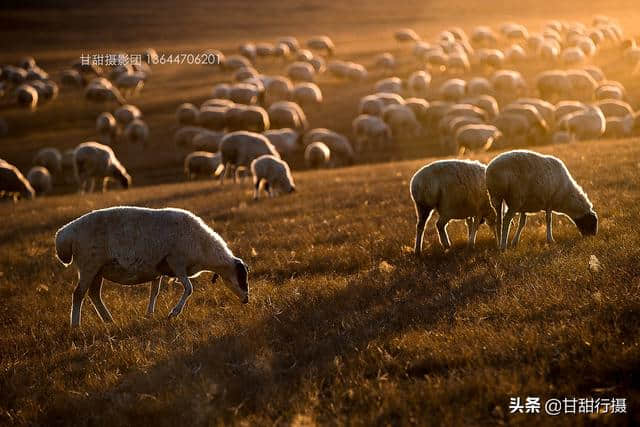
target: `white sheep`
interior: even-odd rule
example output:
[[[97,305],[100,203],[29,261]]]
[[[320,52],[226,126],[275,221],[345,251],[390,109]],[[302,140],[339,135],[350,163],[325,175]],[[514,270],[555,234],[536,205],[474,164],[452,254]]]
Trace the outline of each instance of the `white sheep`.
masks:
[[[284,161],[271,155],[263,155],[252,161],[250,167],[253,176],[254,188],[254,201],[259,198],[260,189],[263,187],[270,197],[273,197],[285,193],[290,193],[296,191],[295,185],[290,170],[289,165]]]
[[[271,126],[271,128],[277,129],[284,128],[290,128],[299,131],[303,131],[307,129],[308,123],[306,116],[302,108],[296,102],[280,101],[271,105],[268,109],[268,114]]]
[[[308,168],[317,168],[325,166],[328,166],[331,160],[331,153],[329,148],[324,142],[316,141],[309,144],[306,148],[304,154],[305,162]]]
[[[110,147],[96,142],[86,142],[77,146],[74,152],[74,165],[78,182],[82,192],[86,191],[93,192],[96,179],[102,180],[102,192],[106,191],[109,180],[115,180],[126,190],[131,184],[131,178],[124,167],[119,161]]]
[[[1,159],[0,160],[0,196],[7,195],[12,196],[14,203],[20,197],[31,199],[35,197],[35,191],[29,182],[15,166]]]
[[[303,145],[306,146],[313,142],[322,142],[328,146],[331,152],[331,157],[332,163],[336,164],[339,163],[347,165],[353,164],[355,160],[355,154],[352,145],[347,137],[337,132],[324,128],[315,128],[306,133],[303,138]]]
[[[62,171],[62,155],[58,149],[52,147],[48,147],[39,150],[34,157],[32,162],[34,166],[41,166],[47,169],[51,173],[55,175],[59,175]]]
[[[440,87],[440,93],[442,97],[445,101],[451,101],[456,102],[465,96],[467,89],[467,84],[465,80],[459,79],[450,79],[442,83]]]
[[[286,101],[290,99],[293,91],[293,86],[289,78],[281,76],[276,76],[271,79],[265,86],[265,101],[267,105],[269,105],[279,101]]]
[[[102,112],[96,119],[96,130],[102,142],[109,145],[116,141],[118,130],[117,123],[115,117],[111,113],[107,112]]]
[[[96,78],[89,83],[85,88],[84,95],[86,100],[90,102],[101,103],[112,101],[116,101],[119,105],[125,105],[126,101],[118,89],[112,85],[110,81],[104,78]]]
[[[353,132],[355,136],[355,151],[360,153],[364,151],[365,147],[372,146],[377,149],[381,149],[391,143],[392,135],[392,131],[388,124],[383,121],[380,117],[365,114],[361,114],[353,120],[352,125]]]
[[[502,133],[493,125],[477,124],[468,124],[457,129],[454,138],[455,143],[459,150],[463,152],[466,150],[482,150],[487,151],[495,142],[497,146],[501,146]]]
[[[568,77],[566,72],[562,70],[548,70],[538,74],[536,81],[536,86],[540,94],[540,98],[550,101],[556,99],[562,99],[570,95],[571,87],[571,82]]]
[[[187,155],[184,161],[184,172],[187,179],[192,180],[198,176],[213,177],[220,164],[220,155],[214,153],[203,151],[196,151]]]
[[[320,88],[314,83],[306,82],[302,82],[296,84],[293,90],[293,99],[296,103],[302,107],[313,106],[317,106],[323,103],[323,99],[322,92]]]
[[[223,239],[198,217],[190,212],[175,208],[155,209],[121,206],[90,212],[67,224],[58,230],[55,236],[56,256],[65,267],[75,262],[79,278],[72,298],[71,327],[80,326],[82,303],[87,291],[97,313],[104,322],[112,322],[112,317],[101,298],[101,286],[104,279],[125,285],[135,285],[153,281],[147,313],[153,314],[160,286],[160,279],[162,275],[178,278],[184,287],[183,295],[170,313],[169,317],[179,316],[193,291],[190,279],[206,271],[214,272],[212,283],[221,275],[226,286],[244,303],[249,303],[248,268],[241,259],[234,256]]]
[[[374,91],[378,93],[388,93],[401,94],[403,89],[403,85],[401,79],[397,77],[390,77],[377,81],[374,87]]]
[[[141,143],[146,148],[149,135],[149,127],[143,120],[139,119],[135,119],[128,124],[124,130],[124,134],[127,140],[131,143]]]
[[[488,164],[486,172],[487,187],[493,207],[497,213],[496,234],[501,250],[506,250],[508,241],[510,225],[517,212],[520,214],[519,224],[511,245],[516,246],[526,222],[526,214],[545,211],[546,215],[547,242],[553,242],[552,229],[552,211],[567,216],[576,224],[582,235],[588,236],[597,234],[598,218],[585,192],[574,180],[563,162],[558,158],[525,150],[514,150],[499,155]],[[506,213],[503,210],[503,202],[507,207]]]
[[[634,112],[630,104],[626,102],[620,100],[612,99],[599,100],[595,105],[602,111],[602,112],[606,118],[615,117],[624,117]]]
[[[252,161],[263,155],[270,154],[279,159],[279,155],[276,149],[265,136],[257,133],[242,131],[237,131],[226,134],[220,142],[219,150],[221,166],[215,174],[220,175],[220,185],[224,183],[225,174],[235,171],[234,176],[234,182],[236,182],[240,168],[249,168]],[[223,165],[225,172],[221,173]]]
[[[181,147],[185,147],[192,146],[194,138],[198,135],[202,133],[207,131],[207,129],[203,127],[195,126],[184,126],[176,130],[173,137],[174,142],[177,146]]]
[[[310,38],[307,42],[307,46],[309,49],[318,50],[324,52],[328,56],[332,56],[335,52],[335,46],[333,42],[329,37],[325,35],[317,36]]]
[[[564,116],[558,124],[559,129],[568,131],[578,139],[581,140],[596,139],[601,137],[604,133],[606,129],[606,119],[600,108],[593,106],[588,106],[586,111],[578,111]]]
[[[34,166],[28,171],[27,175],[27,179],[36,193],[38,195],[50,193],[52,189],[52,177],[47,168],[40,166]]]
[[[446,229],[448,222],[453,219],[465,219],[468,227],[468,247],[474,247],[478,228],[485,220],[492,226],[495,219],[495,215],[489,201],[485,180],[485,174],[486,166],[480,162],[464,160],[440,160],[425,166],[415,173],[410,182],[410,193],[415,205],[417,219],[414,251],[417,256],[421,254],[424,229],[434,209],[440,214],[436,226],[442,246],[447,250],[451,245]]]
[[[289,128],[283,128],[281,129],[269,130],[262,133],[271,143],[283,158],[291,158],[298,149],[298,141],[301,135],[296,131]]]
[[[254,132],[262,132],[270,128],[270,124],[269,115],[265,109],[258,106],[237,104],[237,105],[228,109],[225,115],[225,120],[226,126],[229,131],[246,130]]]
[[[420,125],[413,110],[407,105],[392,104],[384,108],[382,114],[382,118],[389,126],[394,136],[401,136],[412,137],[417,136],[420,132]]]
[[[298,62],[291,63],[287,69],[287,76],[293,81],[313,82],[315,79],[315,70],[312,65],[307,62]]]
[[[394,37],[397,42],[416,42],[420,40],[420,38],[414,30],[410,28],[403,28],[398,30],[394,32]]]
[[[427,97],[429,93],[429,90],[432,78],[430,74],[423,70],[419,70],[412,73],[409,77],[407,81],[407,85],[410,92],[412,96],[423,98]]]

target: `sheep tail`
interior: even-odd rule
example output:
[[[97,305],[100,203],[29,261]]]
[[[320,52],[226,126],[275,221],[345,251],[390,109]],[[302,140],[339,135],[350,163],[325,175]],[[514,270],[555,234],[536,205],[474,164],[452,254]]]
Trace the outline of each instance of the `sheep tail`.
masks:
[[[65,267],[71,264],[73,257],[73,234],[68,224],[60,229],[56,232],[55,240],[56,256]]]

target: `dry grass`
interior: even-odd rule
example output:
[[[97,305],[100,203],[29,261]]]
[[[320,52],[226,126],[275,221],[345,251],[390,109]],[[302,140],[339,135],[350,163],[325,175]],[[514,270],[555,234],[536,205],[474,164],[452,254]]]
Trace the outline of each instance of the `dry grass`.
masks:
[[[185,101],[198,103],[207,98],[214,83],[230,78],[202,66],[158,66],[142,94],[130,100],[141,108],[152,129],[151,151],[116,146],[116,151],[134,177],[134,189],[88,196],[58,195],[21,204],[0,203],[0,424],[165,425],[185,424],[302,425],[313,423],[372,425],[587,424],[638,425],[640,346],[639,200],[640,140],[588,142],[539,149],[560,156],[592,199],[601,221],[598,237],[584,240],[568,220],[556,219],[555,245],[546,245],[543,218],[530,219],[518,249],[499,255],[487,227],[481,229],[476,251],[464,249],[465,227],[459,223],[450,226],[454,249],[443,254],[430,222],[422,259],[411,256],[415,219],[407,185],[412,174],[430,158],[316,172],[294,172],[299,193],[254,204],[249,185],[222,187],[208,181],[183,183],[179,169],[184,152],[177,152],[171,141],[175,106]],[[131,51],[152,46],[163,52],[197,52],[206,48],[232,49],[245,40],[262,41],[291,34],[303,39],[315,33],[330,33],[338,47],[338,57],[371,65],[376,53],[389,50],[402,58],[398,76],[405,77],[417,67],[408,57],[409,48],[398,47],[390,36],[397,27],[410,26],[428,39],[449,26],[496,25],[512,19],[536,27],[549,18],[589,20],[594,13],[606,12],[618,18],[629,33],[635,34],[640,11],[633,0],[542,2],[435,0],[427,2],[358,0],[354,2],[298,1],[248,1],[182,2],[178,14],[172,1],[160,0],[151,7],[107,1],[92,6],[63,1],[47,9],[23,0],[17,8],[2,9],[0,63],[32,53],[53,76],[82,52]],[[54,258],[53,233],[68,221],[90,210],[122,204],[190,209],[211,224],[250,265],[251,303],[242,307],[224,287],[212,288],[206,276],[195,280],[196,290],[180,319],[164,319],[182,291],[179,285],[164,286],[154,318],[144,318],[148,288],[105,285],[104,297],[116,323],[104,326],[86,302],[81,330],[71,331],[67,321],[76,272],[62,267]],[[104,107],[86,106],[72,90],[33,114],[16,111],[3,112],[12,132],[0,142],[0,156],[26,169],[36,149],[52,145],[67,149],[94,136],[94,120]],[[630,415],[546,417],[508,414],[509,396],[628,398]],[[308,113],[312,127],[329,127],[348,134],[359,100],[382,74],[374,73],[362,84],[345,84],[324,75],[320,80],[326,104]],[[640,82],[610,49],[596,59],[609,78],[623,82],[633,100],[640,99]],[[365,161],[414,159],[435,155],[430,139],[399,142],[393,151],[366,155]],[[529,80],[543,66],[527,62],[519,68]],[[280,64],[264,62],[257,67],[269,75],[283,72]],[[604,267],[597,275],[588,269],[589,256],[596,255]],[[478,155],[485,162],[497,153]]]
[[[415,219],[408,193],[408,179],[427,160],[297,174],[299,194],[251,203],[249,186],[220,188],[212,182],[164,185],[83,198],[63,196],[3,207],[6,216],[0,228],[0,289],[1,421],[43,424],[125,424],[230,423],[269,424],[311,420],[322,423],[391,424],[423,424],[548,423],[549,418],[506,414],[509,396],[587,396],[612,395],[629,399],[631,416],[601,417],[598,421],[616,424],[637,422],[640,284],[637,194],[640,163],[640,140],[574,144],[542,151],[560,156],[589,194],[602,221],[598,237],[584,240],[570,222],[560,219],[555,229],[556,245],[546,245],[542,218],[529,222],[519,249],[498,255],[488,229],[482,228],[476,252],[464,249],[464,226],[456,223],[449,228],[456,245],[450,253],[442,253],[430,223],[424,257],[417,261],[410,253]],[[144,319],[148,287],[106,286],[105,299],[115,318],[115,325],[103,326],[86,302],[82,330],[69,331],[68,316],[75,273],[55,261],[52,237],[57,227],[87,210],[119,204],[183,207],[194,211],[210,223],[251,266],[251,304],[242,307],[224,288],[212,289],[206,277],[197,279],[197,289],[181,317],[169,322],[164,317],[181,292],[177,285],[162,290],[156,317]],[[553,419],[559,424],[586,424],[592,421],[583,416]],[[592,253],[602,262],[603,270],[596,275],[586,267]],[[379,268],[383,260],[392,268]]]

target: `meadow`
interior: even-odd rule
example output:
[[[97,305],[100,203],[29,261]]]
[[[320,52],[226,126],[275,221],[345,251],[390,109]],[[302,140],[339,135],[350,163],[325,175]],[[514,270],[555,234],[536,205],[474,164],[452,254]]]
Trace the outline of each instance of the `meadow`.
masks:
[[[180,165],[184,155],[172,143],[177,104],[207,100],[213,84],[226,78],[202,66],[159,66],[139,96],[130,100],[143,110],[151,129],[151,148],[147,153],[139,147],[116,148],[134,179],[133,188],[79,196],[73,187],[58,188],[55,195],[0,205],[0,425],[297,425],[639,425],[640,392],[640,208],[640,139],[586,141],[534,149],[561,158],[591,199],[600,219],[598,236],[584,239],[568,219],[555,216],[554,244],[546,244],[543,214],[530,218],[518,248],[500,254],[488,226],[481,227],[475,251],[466,249],[466,228],[461,221],[448,226],[454,248],[443,253],[432,219],[427,226],[422,257],[412,255],[416,219],[407,184],[416,170],[439,157],[426,140],[404,141],[390,152],[369,153],[354,167],[309,171],[294,162],[295,194],[253,202],[250,182],[222,186],[211,180],[185,182]],[[392,40],[393,29],[409,25],[428,39],[449,26],[497,25],[511,19],[535,27],[550,18],[589,20],[595,13],[610,13],[632,34],[640,12],[633,1],[539,2],[532,6],[503,1],[357,2],[329,3],[320,1],[194,2],[182,5],[163,0],[151,7],[142,2],[81,5],[66,0],[55,7],[9,4],[0,11],[7,23],[0,28],[1,63],[31,54],[54,73],[85,51],[155,47],[160,52],[199,51],[206,48],[233,49],[246,40],[270,40],[282,35],[331,34],[340,57],[369,63],[381,51],[408,52]],[[249,265],[250,303],[244,306],[221,285],[212,285],[208,273],[194,279],[195,291],[180,318],[165,318],[183,291],[178,283],[163,285],[154,317],[144,317],[149,286],[126,287],[106,282],[102,295],[115,323],[103,325],[87,299],[80,329],[69,328],[71,297],[77,278],[74,267],[64,268],[55,257],[53,237],[59,227],[90,210],[119,205],[185,208],[200,216],[226,240],[234,253]],[[0,142],[0,156],[24,169],[38,148],[52,145],[64,150],[94,137],[94,120],[104,108],[85,104],[78,92],[62,92],[57,100],[34,113],[12,110],[3,113],[12,129]],[[627,413],[580,415],[509,414],[510,397],[594,397],[627,399]],[[369,92],[378,75],[360,84],[320,80],[326,103],[307,114],[313,127],[325,126],[349,134],[359,98]],[[632,99],[640,100],[640,80],[621,67],[611,52],[597,63],[609,76],[623,82]],[[494,151],[466,156],[487,162],[500,152]],[[397,74],[405,78],[415,67],[402,62]],[[541,68],[527,63],[523,74],[530,78]],[[271,73],[283,67],[268,62],[262,67]],[[594,255],[600,267],[588,266]]]

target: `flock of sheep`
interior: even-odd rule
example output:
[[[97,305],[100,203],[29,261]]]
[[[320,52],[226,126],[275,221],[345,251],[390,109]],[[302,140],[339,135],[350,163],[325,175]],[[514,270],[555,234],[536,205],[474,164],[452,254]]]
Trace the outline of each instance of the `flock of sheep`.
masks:
[[[424,41],[411,29],[400,29],[393,35],[400,46],[412,46],[401,59],[388,52],[378,55],[369,69],[392,75],[402,60],[419,65],[405,80],[391,75],[375,82],[372,93],[360,98],[351,137],[327,128],[310,128],[305,111],[324,102],[319,81],[329,78],[350,82],[368,82],[371,74],[364,65],[335,58],[337,48],[327,35],[308,39],[305,49],[295,37],[283,37],[275,43],[244,43],[235,54],[210,51],[218,60],[215,66],[230,79],[213,87],[212,97],[199,106],[186,102],[176,108],[175,147],[189,151],[183,163],[186,178],[218,176],[222,184],[228,174],[252,173],[256,200],[262,188],[271,196],[296,191],[288,162],[297,151],[303,153],[308,168],[352,165],[363,152],[391,147],[400,139],[421,138],[444,152],[461,154],[466,151],[513,148],[604,137],[624,137],[640,133],[640,112],[634,112],[622,83],[607,79],[602,70],[588,62],[602,52],[612,53],[635,74],[640,66],[640,48],[633,39],[625,38],[619,25],[607,17],[596,16],[590,26],[575,22],[550,21],[536,34],[518,23],[505,23],[498,32],[480,25],[469,34],[457,27],[442,31],[434,41]],[[189,278],[203,271],[216,271],[243,301],[248,301],[247,266],[232,254],[222,239],[190,212],[170,209],[156,210],[122,207],[89,213],[57,231],[56,251],[63,264],[75,260],[81,276],[73,298],[72,324],[79,324],[79,308],[87,289],[103,321],[112,319],[100,298],[101,277],[125,284],[141,283],[166,275],[180,278],[185,293],[171,314],[179,314],[191,292]],[[466,219],[470,246],[474,245],[478,227],[486,221],[493,229],[500,249],[507,248],[510,224],[519,213],[519,224],[511,245],[517,245],[528,213],[546,211],[548,241],[552,241],[552,211],[568,215],[585,236],[597,233],[597,216],[588,198],[559,159],[517,149],[498,156],[487,165],[463,160],[438,161],[424,167],[412,179],[410,188],[417,214],[415,253],[420,254],[425,225],[433,210],[440,212],[436,227],[443,247],[451,247],[445,226],[450,219]],[[126,102],[125,97],[142,90],[157,53],[150,48],[141,55],[146,60],[136,66],[117,66],[108,70],[76,63],[62,74],[62,85],[83,87],[86,101],[120,104],[115,110],[102,112],[95,121],[99,142],[86,142],[65,153],[49,147],[38,152],[26,178],[11,164],[0,162],[0,192],[28,197],[50,191],[53,180],[77,182],[82,191],[93,191],[96,179],[102,181],[104,191],[110,179],[128,189],[132,179],[111,148],[123,143],[147,145],[150,131],[139,108]],[[3,89],[18,85],[15,91],[17,104],[32,109],[40,103],[48,77],[31,58],[18,65],[3,67]],[[532,60],[545,66],[531,85],[516,68]],[[283,75],[264,75],[256,69],[267,60],[283,66]],[[212,243],[213,252],[197,252],[207,245],[190,245],[191,237]],[[152,312],[158,287],[154,287],[148,311]],[[117,221],[118,227],[104,226]],[[477,76],[465,79],[473,71]]]

